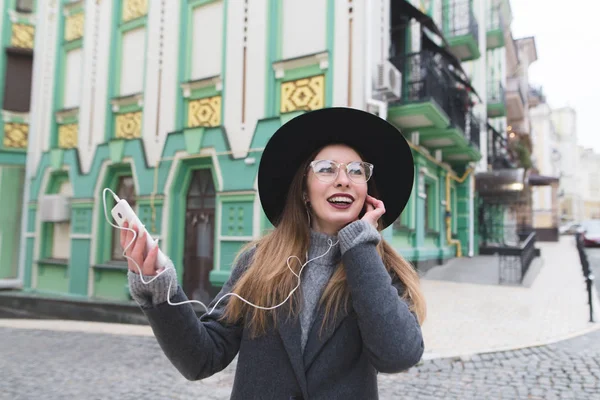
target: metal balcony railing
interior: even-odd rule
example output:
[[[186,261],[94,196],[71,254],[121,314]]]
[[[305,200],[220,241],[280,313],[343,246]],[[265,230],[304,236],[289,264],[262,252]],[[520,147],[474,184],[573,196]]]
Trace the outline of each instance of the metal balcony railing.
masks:
[[[470,0],[450,0],[443,6],[444,16],[443,22],[444,26],[443,33],[448,37],[453,37],[467,35],[472,35],[478,45],[479,44],[478,23],[475,17]]]
[[[501,169],[514,167],[514,159],[508,148],[508,141],[498,131],[488,124],[487,131],[488,129],[488,134],[487,138],[489,151],[488,152],[489,162],[492,166],[493,169]]]
[[[407,104],[430,101],[434,101],[449,117],[451,127],[460,128],[466,135],[467,121],[467,114],[470,108],[469,94],[465,90],[458,88],[456,80],[449,71],[450,67],[448,63],[441,55],[429,50],[423,50],[418,53],[414,53],[390,58],[390,62],[401,71],[404,81],[401,100],[397,104]]]
[[[467,115],[468,122],[466,132],[465,130],[465,135],[472,145],[474,145],[478,149],[480,149],[480,134],[481,130],[480,125],[480,121],[470,110]]]

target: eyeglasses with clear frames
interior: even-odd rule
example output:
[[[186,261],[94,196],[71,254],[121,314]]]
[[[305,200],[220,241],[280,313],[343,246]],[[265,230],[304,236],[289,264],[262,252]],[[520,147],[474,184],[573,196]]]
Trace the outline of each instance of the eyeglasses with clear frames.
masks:
[[[330,160],[314,160],[309,165],[317,179],[325,183],[331,183],[338,177],[339,171],[343,164],[346,168],[346,172],[349,179],[355,183],[362,184],[366,183],[371,178],[374,166],[370,163],[359,161],[355,161],[348,163],[340,163]]]

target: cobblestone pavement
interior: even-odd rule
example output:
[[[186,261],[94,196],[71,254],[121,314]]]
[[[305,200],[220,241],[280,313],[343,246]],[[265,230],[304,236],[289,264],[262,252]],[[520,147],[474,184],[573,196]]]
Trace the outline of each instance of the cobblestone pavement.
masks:
[[[6,328],[0,328],[0,369],[2,376],[0,383],[0,399],[193,399],[206,400],[229,399],[234,364],[219,374],[200,382],[189,382],[180,376],[164,356],[154,338],[148,337],[72,332],[63,332]],[[544,399],[600,399],[600,329],[586,335],[547,346],[475,356],[469,360],[441,359],[426,361],[405,373],[391,375],[380,374],[380,399]]]

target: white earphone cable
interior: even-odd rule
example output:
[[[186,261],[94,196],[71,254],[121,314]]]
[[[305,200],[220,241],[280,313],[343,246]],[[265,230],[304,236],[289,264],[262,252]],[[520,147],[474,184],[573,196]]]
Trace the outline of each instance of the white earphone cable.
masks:
[[[299,287],[301,282],[300,279],[304,267],[310,262],[323,257],[328,254],[333,247],[339,243],[339,241],[334,242],[328,238],[328,243],[329,247],[327,251],[321,255],[309,260],[307,255],[307,261],[302,265],[298,274],[295,273],[290,264],[290,259],[296,258],[300,264],[301,260],[296,256],[290,256],[286,261],[288,268],[298,279],[297,285],[292,289],[287,297],[281,303],[274,306],[268,307],[256,305],[238,295],[238,294],[231,292],[224,295],[218,300],[210,311],[205,304],[197,300],[189,300],[175,303],[171,302],[171,286],[173,282],[173,278],[170,280],[167,292],[167,300],[168,304],[174,306],[189,303],[196,303],[201,305],[205,309],[207,314],[210,315],[224,298],[228,296],[234,296],[238,298],[242,301],[253,307],[264,310],[272,310],[281,306],[286,303],[293,294]],[[127,230],[133,232],[133,237],[129,244],[124,248],[123,255],[126,259],[131,260],[137,268],[141,282],[147,285],[156,279],[170,268],[176,269],[172,266],[167,267],[161,271],[149,281],[144,281],[142,270],[136,261],[126,254],[127,251],[135,241],[138,233],[133,229],[128,227],[121,227],[112,223],[108,217],[106,202],[106,191],[110,191],[116,201],[120,201],[118,197],[110,188],[103,189],[103,201],[105,218],[111,226],[121,230]]]

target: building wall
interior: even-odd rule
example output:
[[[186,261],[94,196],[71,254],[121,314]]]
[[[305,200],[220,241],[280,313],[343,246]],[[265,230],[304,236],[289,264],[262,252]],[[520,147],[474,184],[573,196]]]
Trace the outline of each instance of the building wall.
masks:
[[[147,2],[148,8],[133,7],[134,3],[86,0],[70,6],[44,1],[37,19],[42,38],[36,45],[36,67],[34,76],[35,140],[28,149],[29,194],[23,209],[27,215],[23,267],[26,287],[51,294],[128,301],[126,267],[111,260],[110,244],[117,231],[105,221],[104,188],[115,190],[119,177],[132,175],[138,215],[176,265],[179,279],[183,279],[186,197],[193,171],[209,168],[215,188],[214,266],[209,278],[212,284],[219,287],[229,276],[232,262],[239,249],[269,228],[256,192],[256,176],[262,150],[275,130],[304,110],[336,105],[366,108],[367,71],[387,56],[388,46],[389,1],[372,1],[373,9],[367,10],[367,1],[311,1],[309,8],[294,1],[256,0],[234,1]],[[473,176],[451,168],[415,149],[417,167],[414,193],[400,222],[383,233],[406,258],[421,266],[433,265],[455,256],[457,245],[447,239],[457,239],[464,255],[473,247]],[[47,194],[72,191],[69,229],[41,221],[39,209]],[[485,66],[473,64],[479,87],[485,92]],[[450,238],[446,231],[446,207],[450,212]],[[70,32],[75,17],[84,26]],[[367,28],[371,33],[371,46],[365,46]],[[67,259],[56,261],[52,256],[69,254]],[[106,196],[107,212],[113,204]]]
[[[572,108],[565,107],[553,110],[552,115],[552,120],[559,138],[561,180],[559,190],[561,194],[560,208],[565,215],[565,219],[579,221],[584,217],[584,211],[582,191],[582,184],[580,161],[577,143],[576,114]]]

